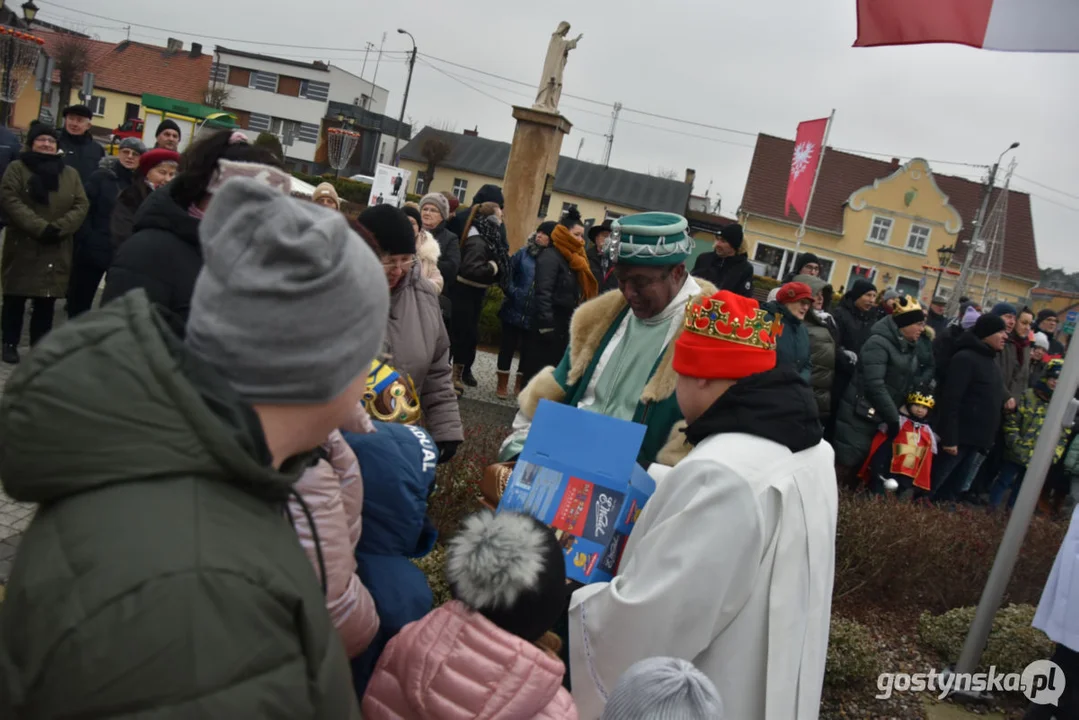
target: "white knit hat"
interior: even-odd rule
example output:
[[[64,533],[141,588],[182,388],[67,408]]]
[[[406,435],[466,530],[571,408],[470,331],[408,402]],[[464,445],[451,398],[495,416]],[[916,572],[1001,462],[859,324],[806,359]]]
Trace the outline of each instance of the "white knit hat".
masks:
[[[1039,347],[1046,351],[1050,350],[1049,349],[1049,341],[1047,336],[1042,332],[1035,332],[1033,342],[1034,346]]]
[[[639,661],[622,674],[608,699],[601,720],[721,720],[723,716],[723,705],[714,683],[691,663],[683,659],[667,657],[654,657]]]

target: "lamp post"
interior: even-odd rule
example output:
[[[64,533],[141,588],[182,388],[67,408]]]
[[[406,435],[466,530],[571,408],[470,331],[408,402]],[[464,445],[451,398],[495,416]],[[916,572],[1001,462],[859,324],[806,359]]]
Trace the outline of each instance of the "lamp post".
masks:
[[[412,76],[417,54],[417,47],[413,36],[407,31],[403,29],[398,29],[398,33],[408,35],[411,41],[413,46],[409,64],[409,70],[400,113],[398,124],[395,130],[395,136],[391,161],[396,163],[399,141],[409,93]]]
[[[973,258],[981,237],[982,230],[997,172],[1004,155],[1008,152],[1019,147],[1020,142],[1014,142],[998,156],[998,161],[991,166],[988,180],[983,189],[983,195],[978,214],[975,221],[975,227],[972,237],[968,242],[960,274],[953,293],[949,300],[946,311],[946,315],[951,316],[958,313],[959,297],[966,287],[973,263]]]
[[[949,264],[956,251],[955,246],[943,246],[937,250],[939,265],[936,280],[931,298],[931,303],[936,298],[942,276]]]
[[[23,11],[24,18],[27,24],[27,28],[31,26],[39,9],[33,2],[33,0],[28,0],[20,6]]]

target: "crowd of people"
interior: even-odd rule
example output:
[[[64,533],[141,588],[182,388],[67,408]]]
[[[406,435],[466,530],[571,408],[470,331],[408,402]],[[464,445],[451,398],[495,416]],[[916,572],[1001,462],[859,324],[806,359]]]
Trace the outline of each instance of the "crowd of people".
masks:
[[[0,613],[0,716],[16,718],[144,716],[306,718],[605,718],[814,718],[819,712],[828,642],[840,484],[938,501],[1007,503],[1017,491],[1061,369],[1054,317],[999,303],[986,312],[965,300],[956,319],[944,318],[938,297],[925,312],[918,300],[856,280],[833,310],[819,259],[807,252],[765,303],[757,303],[740,225],[727,225],[689,271],[696,244],[682,215],[648,211],[589,227],[575,211],[541,225],[511,255],[500,187],[484,185],[467,208],[436,192],[400,209],[381,203],[347,217],[332,184],[319,185],[310,200],[295,198],[281,158],[233,130],[207,132],[178,156],[179,128],[161,128],[156,149],[125,139],[118,156],[90,161],[84,112],[75,105],[61,134],[36,124],[0,182],[0,204],[8,224],[3,250],[3,360],[18,365],[0,402],[0,477],[7,495],[39,507],[19,547]],[[525,515],[480,510],[444,542],[451,601],[435,608],[426,576],[410,561],[430,553],[438,535],[426,513],[438,465],[453,459],[466,436],[457,399],[471,386],[481,310],[492,286],[504,292],[497,392],[517,395],[518,411],[498,459],[512,464],[524,446],[541,399],[644,425],[638,461],[660,480],[624,545],[616,579],[582,586],[566,579],[563,548],[552,529]],[[1079,451],[1065,432],[1058,448],[1061,481],[1047,483],[1046,503],[1064,503]],[[33,351],[21,359],[17,350],[28,298]],[[66,297],[70,322],[51,330],[56,298]],[[91,305],[103,276],[101,307]]]

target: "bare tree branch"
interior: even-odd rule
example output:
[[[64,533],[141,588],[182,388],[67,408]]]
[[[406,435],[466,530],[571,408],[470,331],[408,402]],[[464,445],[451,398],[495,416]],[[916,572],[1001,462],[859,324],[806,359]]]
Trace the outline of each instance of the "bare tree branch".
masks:
[[[90,44],[88,38],[75,35],[62,34],[58,39],[54,47],[53,57],[56,69],[59,75],[59,109],[61,113],[69,104],[72,88],[81,82],[83,74],[90,70]]]

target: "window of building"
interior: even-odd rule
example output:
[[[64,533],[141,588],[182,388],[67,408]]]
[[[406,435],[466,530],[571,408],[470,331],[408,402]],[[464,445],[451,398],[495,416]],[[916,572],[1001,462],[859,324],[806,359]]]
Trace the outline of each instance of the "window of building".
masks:
[[[912,223],[908,237],[906,248],[912,251],[925,254],[927,250],[931,228],[927,226]]]
[[[255,71],[250,74],[249,88],[273,93],[277,93],[278,79],[278,74],[260,71]]]
[[[307,80],[300,80],[299,97],[320,102],[327,102],[330,84],[326,82]]]
[[[779,280],[785,277],[793,270],[795,252],[791,250],[758,242],[755,247],[753,260],[764,265],[766,269],[766,276]],[[826,282],[830,282],[835,265],[834,260],[817,255],[820,266],[820,278]]]
[[[94,116],[103,116],[105,112],[106,99],[101,96],[92,96],[87,104]]]
[[[577,208],[577,203],[563,202],[559,218],[563,218],[568,213],[570,209],[574,209]]]
[[[893,224],[893,219],[881,216],[874,216],[872,224],[867,238],[867,242],[882,244],[888,244]]]
[[[614,212],[607,210],[605,213],[604,221],[612,221],[621,218],[625,214],[621,213]]]
[[[415,188],[415,194],[420,195],[426,195],[426,185],[425,178],[423,174],[418,174],[416,179]]]
[[[844,288],[849,290],[854,282],[858,279],[865,279],[875,284],[877,273],[877,269],[874,267],[852,265],[848,277],[846,284]]]
[[[231,66],[228,69],[227,84],[245,87],[250,87],[252,72],[248,69]]]
[[[251,113],[247,111],[229,108],[226,108],[226,111],[232,114],[236,117],[236,124],[242,129],[248,129],[250,125]]]
[[[458,200],[461,204],[465,202],[467,188],[467,180],[460,178],[454,178],[452,193]]]
[[[895,285],[896,291],[902,295],[909,295],[915,298],[919,297],[921,290],[921,284],[920,279],[901,276],[898,276]]]
[[[301,86],[301,79],[285,75],[281,75],[278,80],[277,89],[277,93],[294,97],[299,97]]]

